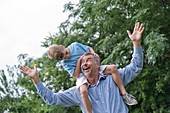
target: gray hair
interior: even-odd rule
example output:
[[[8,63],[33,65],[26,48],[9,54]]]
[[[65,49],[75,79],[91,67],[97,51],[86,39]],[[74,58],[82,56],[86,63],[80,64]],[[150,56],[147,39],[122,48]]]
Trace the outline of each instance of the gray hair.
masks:
[[[100,58],[92,53],[90,52],[86,52],[86,54],[85,52],[83,56],[85,56],[92,55],[97,63],[100,65]]]

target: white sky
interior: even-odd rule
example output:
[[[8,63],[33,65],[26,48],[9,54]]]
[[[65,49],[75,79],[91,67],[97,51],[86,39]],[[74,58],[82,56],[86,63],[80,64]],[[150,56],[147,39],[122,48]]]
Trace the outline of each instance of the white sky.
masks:
[[[41,57],[44,52],[46,51],[45,48],[41,47],[41,42],[43,42],[46,37],[51,33],[53,33],[52,34],[58,30],[57,28],[60,24],[62,22],[67,19],[67,14],[62,12],[64,9],[63,5],[68,2],[71,1],[78,2],[78,0],[0,0],[0,69],[6,69],[6,65],[12,66],[16,64],[17,62],[17,57],[19,54],[23,54],[27,53],[30,57]]]

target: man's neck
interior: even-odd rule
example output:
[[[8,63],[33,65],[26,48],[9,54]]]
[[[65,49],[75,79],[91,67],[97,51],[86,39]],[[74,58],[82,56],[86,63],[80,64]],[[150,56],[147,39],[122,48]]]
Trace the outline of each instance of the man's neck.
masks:
[[[87,77],[87,79],[89,83],[89,84],[94,85],[96,85],[98,81],[99,75],[100,74],[97,74],[91,77]]]

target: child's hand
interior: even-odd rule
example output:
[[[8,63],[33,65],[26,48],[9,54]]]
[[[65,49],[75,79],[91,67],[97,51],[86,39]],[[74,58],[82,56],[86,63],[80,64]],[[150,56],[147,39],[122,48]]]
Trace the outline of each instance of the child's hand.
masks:
[[[80,58],[78,59],[78,63],[82,64],[81,63],[82,57],[85,55],[80,56]]]
[[[98,57],[99,59],[99,55],[97,53],[93,52],[94,56]],[[91,53],[92,53],[92,52],[91,51]]]
[[[81,60],[83,56],[84,55],[80,56],[79,60],[81,61]]]

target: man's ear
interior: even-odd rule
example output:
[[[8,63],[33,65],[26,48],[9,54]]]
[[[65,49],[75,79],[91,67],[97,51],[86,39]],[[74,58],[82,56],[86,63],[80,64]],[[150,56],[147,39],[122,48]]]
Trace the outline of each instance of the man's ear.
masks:
[[[96,66],[99,67],[100,67],[100,64],[97,62],[95,62]]]

